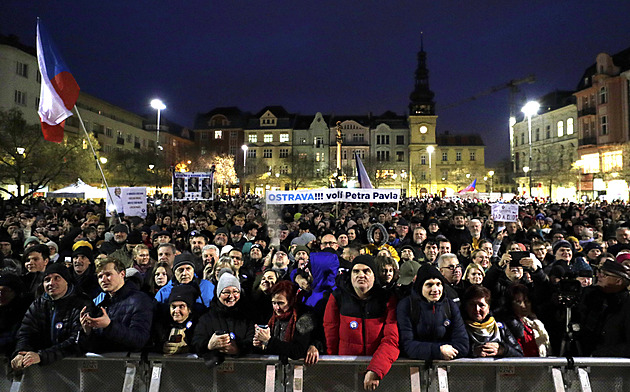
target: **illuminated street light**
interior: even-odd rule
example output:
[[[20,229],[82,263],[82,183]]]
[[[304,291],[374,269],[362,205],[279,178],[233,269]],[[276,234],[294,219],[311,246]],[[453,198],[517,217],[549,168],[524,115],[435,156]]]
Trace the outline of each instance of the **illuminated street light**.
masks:
[[[530,199],[532,196],[532,174],[531,170],[532,164],[532,129],[531,120],[532,116],[537,114],[540,107],[539,103],[535,101],[529,101],[523,106],[522,111],[528,119],[528,125],[529,147],[529,164],[528,168],[529,176],[529,193]]]
[[[432,194],[432,167],[431,163],[432,159],[432,154],[435,150],[434,146],[429,145],[426,149],[429,155],[429,194]]]
[[[488,172],[488,176],[490,177],[491,184],[490,189],[490,193],[494,192],[493,191],[493,177],[495,173],[493,170],[491,170]]]
[[[161,111],[166,109],[166,107],[164,103],[159,99],[155,99],[151,100],[150,104],[153,109],[157,110],[157,128],[156,143],[157,141],[156,148],[156,156],[158,153],[160,149],[161,151],[159,139],[160,123]]]
[[[25,148],[21,147],[17,147],[16,150],[19,155],[23,155],[25,152]]]
[[[105,157],[100,157],[99,159],[102,164],[106,164],[108,161],[109,160]]]

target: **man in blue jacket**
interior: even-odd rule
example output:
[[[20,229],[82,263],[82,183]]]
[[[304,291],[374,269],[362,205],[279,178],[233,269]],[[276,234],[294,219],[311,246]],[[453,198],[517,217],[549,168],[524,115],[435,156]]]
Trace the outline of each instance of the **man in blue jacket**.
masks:
[[[155,305],[154,300],[136,287],[134,283],[125,281],[125,267],[120,260],[108,257],[99,262],[96,267],[97,276],[104,295],[99,295],[94,301],[102,313],[89,312],[87,306],[82,309],[80,318],[82,329],[89,337],[89,347],[92,352],[136,352],[141,350],[149,340]]]

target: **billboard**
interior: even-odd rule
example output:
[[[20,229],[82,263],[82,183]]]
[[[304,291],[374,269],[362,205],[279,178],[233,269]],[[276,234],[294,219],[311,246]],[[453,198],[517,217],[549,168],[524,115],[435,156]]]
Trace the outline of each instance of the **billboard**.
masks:
[[[173,176],[173,201],[213,200],[213,172],[183,172],[185,173],[176,172]]]

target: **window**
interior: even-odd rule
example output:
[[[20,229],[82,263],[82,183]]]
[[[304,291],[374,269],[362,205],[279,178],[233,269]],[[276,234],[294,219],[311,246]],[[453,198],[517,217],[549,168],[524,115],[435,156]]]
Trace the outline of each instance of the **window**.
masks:
[[[247,158],[256,158],[257,156],[256,152],[258,151],[255,149],[251,149],[251,148],[247,150]]]
[[[448,178],[448,170],[443,170],[442,173],[442,177],[441,177],[443,181],[447,180]]]
[[[342,159],[345,160],[347,159],[347,150],[343,149],[345,150],[342,150]]]
[[[280,165],[279,172],[281,174],[285,174],[285,175],[289,173],[288,166],[289,165],[282,165],[281,167]]]
[[[388,151],[377,151],[377,160],[380,161],[389,161],[390,159],[390,152]]]
[[[551,135],[550,130],[550,125],[547,125],[546,128],[546,139],[548,139],[552,136],[549,135]]]
[[[298,155],[298,159],[302,160],[306,160],[308,156],[307,157],[307,153],[299,153]]]
[[[235,146],[230,146],[229,150],[229,154],[235,156],[236,156],[237,152],[237,147]]]
[[[397,135],[396,138],[396,144],[399,145],[403,145],[405,144],[404,139],[404,135]]]
[[[525,133],[524,133],[522,134],[521,135],[521,145],[525,144]]]
[[[19,105],[24,105],[25,107],[27,99],[26,98],[26,93],[18,90],[15,90],[15,94],[14,99],[15,103]]]
[[[607,103],[607,88],[604,86],[600,88],[599,94],[600,100],[600,104],[604,104]]]
[[[396,153],[397,157],[397,161],[399,162],[403,162],[405,161],[404,156],[405,158],[404,151],[397,151]]]
[[[273,134],[266,133],[268,134],[264,134],[264,142],[267,143],[273,142]]]
[[[360,133],[356,133],[352,135],[352,141],[355,142],[359,143],[364,141],[364,135]]]
[[[475,161],[476,159],[476,152],[474,151],[470,151],[469,154],[469,160],[471,161]]]
[[[281,134],[280,135],[280,142],[285,143],[289,142],[289,134],[287,133],[283,133]]]
[[[567,121],[567,135],[572,135],[574,132],[574,119],[572,118],[568,118]]]
[[[113,132],[112,128],[107,127],[105,130],[105,134],[106,136],[111,138],[112,136],[113,138]]]
[[[448,161],[448,152],[443,152],[442,155],[442,161]]]
[[[214,138],[217,139],[222,139],[223,135],[223,131],[219,130],[218,130],[214,132]]]
[[[564,122],[562,121],[558,121],[557,124],[557,131],[558,137],[560,137],[564,136]]]
[[[314,142],[315,148],[322,148],[323,146],[323,139],[320,135],[320,137],[314,137]]]
[[[279,157],[282,158],[287,158],[289,154],[289,149],[285,148],[281,149],[280,149],[279,153]]]
[[[422,171],[421,174],[421,180],[426,180],[427,178],[427,176],[426,172]]]
[[[421,155],[420,159],[421,165],[426,165],[426,155]]]
[[[538,141],[540,140],[540,128],[536,128],[535,135],[535,140]]]
[[[318,152],[315,154],[315,158],[316,162],[324,161],[323,160],[323,155],[325,154]]]
[[[456,154],[456,161],[461,161],[462,159],[462,153],[459,151],[457,151]]]
[[[377,135],[377,145],[382,145],[389,144],[389,135]]]
[[[611,152],[606,152],[602,154],[602,170],[605,172],[609,172],[623,169],[623,162],[622,151],[613,151]]]
[[[607,135],[608,133],[607,121],[607,117],[606,115],[602,115],[600,118],[601,132],[602,135]]]
[[[248,142],[251,143],[257,143],[258,140],[256,132],[248,135]]]
[[[599,154],[597,153],[582,155],[581,159],[583,162],[582,168],[583,166],[584,173],[597,173],[600,171],[599,158]]]
[[[207,132],[204,132],[200,133],[200,139],[201,141],[205,141],[208,140],[208,134]]]
[[[16,74],[23,77],[28,78],[28,65],[24,63],[22,63],[18,61],[16,65]]]
[[[237,131],[230,131],[230,138],[233,139],[237,138]]]
[[[263,152],[263,157],[266,158],[272,158],[272,149],[264,149]]]
[[[395,174],[394,170],[390,169],[385,169],[383,170],[377,170],[376,173],[376,178],[383,179],[390,178]]]
[[[355,159],[356,159],[356,156],[358,156],[362,159],[364,159],[365,151],[363,150],[355,150],[354,152],[353,150],[352,158]]]

